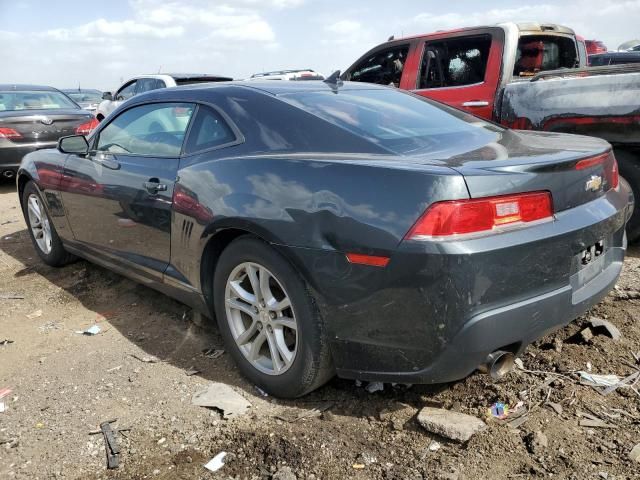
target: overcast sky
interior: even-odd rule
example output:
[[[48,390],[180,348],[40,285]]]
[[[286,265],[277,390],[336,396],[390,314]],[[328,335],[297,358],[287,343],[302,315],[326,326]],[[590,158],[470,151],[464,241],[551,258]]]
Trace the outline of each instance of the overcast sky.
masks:
[[[113,0],[109,1],[41,0],[0,0],[0,82],[49,84],[60,88],[81,86],[113,91],[124,80],[137,74],[162,72],[215,73],[241,78],[260,71],[287,68],[311,68],[326,74],[336,69],[344,69],[369,48],[385,40],[391,35],[408,35],[438,30],[508,21],[535,21],[560,23],[571,27],[584,37],[602,39],[611,50],[624,41],[640,37],[640,0],[538,0],[525,4],[520,0],[481,1],[382,0]]]

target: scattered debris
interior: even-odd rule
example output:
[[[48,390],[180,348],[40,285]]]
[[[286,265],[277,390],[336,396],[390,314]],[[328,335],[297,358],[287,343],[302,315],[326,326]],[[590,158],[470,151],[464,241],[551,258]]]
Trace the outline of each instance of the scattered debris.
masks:
[[[527,446],[528,450],[533,454],[540,455],[544,449],[548,448],[548,439],[546,435],[542,432],[538,430],[529,434],[525,439]]]
[[[6,409],[4,401],[0,401],[0,413],[4,413]]]
[[[381,382],[370,382],[365,388],[365,390],[369,393],[374,393],[378,391],[383,391],[384,389],[384,384]]]
[[[506,419],[509,415],[509,406],[501,402],[495,402],[488,410],[488,415],[500,419]]]
[[[5,225],[13,223],[17,223],[17,220],[7,220],[1,223],[0,224],[1,225]],[[5,239],[6,239],[11,237],[5,237]]]
[[[141,356],[137,354],[130,354],[132,357],[144,363],[159,363],[160,361],[158,358],[152,355],[145,356]]]
[[[9,339],[2,339],[4,340],[0,340],[0,346],[2,346],[14,343],[14,341]]]
[[[116,469],[119,465],[119,456],[120,450],[116,442],[115,433],[112,429],[109,421],[101,423],[100,427],[103,434],[105,442],[105,448],[107,460],[107,469]]]
[[[633,382],[634,385],[640,378],[640,371],[637,371],[624,378],[615,384],[608,387],[601,391],[602,395],[607,395],[613,392],[619,388]]]
[[[259,394],[264,397],[268,397],[269,396],[268,393],[267,393],[259,387],[255,385],[254,386],[254,387]]]
[[[270,478],[273,480],[297,480],[297,478],[290,467],[288,466],[283,466],[278,469],[278,471]]]
[[[594,335],[591,329],[587,327],[578,333],[582,342],[587,343],[588,343],[593,339]]]
[[[0,300],[11,300],[15,299],[17,300],[26,298],[22,295],[16,294],[0,294]]]
[[[441,446],[441,444],[440,443],[436,441],[433,441],[429,444],[428,449],[429,451],[434,452],[440,450]]]
[[[39,317],[42,316],[43,311],[40,309],[26,315],[26,317],[30,319],[34,319]]]
[[[621,380],[619,376],[610,374],[606,375],[602,375],[594,374],[583,371],[576,372],[580,375],[580,384],[590,386],[595,386],[610,387],[616,384]]]
[[[424,407],[418,414],[417,419],[418,423],[428,431],[462,443],[466,442],[476,433],[486,428],[485,423],[476,417],[448,410],[429,407]]]
[[[286,422],[291,423],[298,421],[305,418],[321,416],[320,415],[324,412],[333,406],[335,404],[332,402],[324,402],[312,408],[299,413],[295,410],[291,409],[277,415],[276,417]]]
[[[640,463],[640,443],[635,445],[632,449],[629,454],[629,458],[633,461]]]
[[[521,358],[516,358],[514,362],[516,366],[517,367],[522,370],[524,370],[525,369],[523,361]]]
[[[192,376],[202,372],[193,366],[191,367],[185,371],[185,372],[187,376]]]
[[[547,401],[545,404],[552,408],[558,415],[561,415],[563,412],[563,408],[561,404],[559,403],[554,402],[550,401]]]
[[[223,451],[219,453],[215,456],[208,462],[203,467],[212,472],[215,472],[221,469],[224,465],[224,460],[228,453]]]
[[[192,398],[192,405],[214,408],[223,411],[223,418],[235,417],[244,414],[251,405],[245,398],[236,392],[229,386],[222,383],[214,382],[204,389],[196,393]]]
[[[123,365],[119,365],[115,367],[113,367],[107,370],[108,373],[110,373],[121,369]]]
[[[78,331],[74,333],[90,336],[96,335],[100,333],[101,329],[98,325],[92,325],[92,326],[83,331],[82,330]]]
[[[365,468],[365,466],[364,464],[356,463],[352,465],[352,467],[353,469],[360,470]]]
[[[594,333],[598,334],[602,332],[609,336],[615,341],[619,341],[622,337],[622,335],[617,327],[616,327],[610,322],[606,320],[600,318],[594,317],[589,318],[589,323]]]
[[[64,324],[60,322],[53,321],[49,321],[39,326],[38,328],[40,332],[45,333],[50,331],[57,330],[61,329]]]
[[[606,422],[599,418],[594,415],[589,414],[585,412],[579,410],[575,412],[577,416],[583,418],[579,421],[579,425],[584,427],[591,428],[617,428],[616,426]]]
[[[225,350],[221,349],[210,348],[208,349],[203,350],[203,355],[208,358],[212,359],[216,359],[222,356],[225,352]]]

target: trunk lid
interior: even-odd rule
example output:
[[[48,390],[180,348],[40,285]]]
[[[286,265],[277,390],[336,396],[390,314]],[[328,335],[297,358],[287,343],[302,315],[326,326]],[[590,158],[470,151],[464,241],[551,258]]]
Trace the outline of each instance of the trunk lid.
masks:
[[[29,110],[5,112],[0,112],[0,128],[10,128],[18,132],[21,136],[10,138],[12,142],[18,144],[53,142],[64,136],[75,134],[78,126],[92,120],[93,116],[90,112],[78,109],[61,109],[59,110]]]
[[[523,192],[548,191],[552,194],[554,211],[559,212],[591,201],[605,194],[614,182],[612,170],[615,164],[613,157],[607,156],[611,148],[608,143],[592,137],[537,132],[505,131],[500,134],[498,141],[486,144],[474,150],[455,154],[442,162],[464,176],[471,198],[489,197]]]

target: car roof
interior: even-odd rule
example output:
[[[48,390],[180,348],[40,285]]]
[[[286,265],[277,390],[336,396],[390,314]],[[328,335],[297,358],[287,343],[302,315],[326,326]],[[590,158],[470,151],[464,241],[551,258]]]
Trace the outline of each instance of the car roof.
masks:
[[[303,92],[326,91],[333,91],[336,87],[324,81],[316,80],[310,80],[302,82],[275,82],[271,80],[254,80],[252,81],[245,80],[241,81],[236,81],[216,83],[207,83],[190,85],[186,85],[171,89],[174,92],[181,90],[202,90],[217,89],[232,86],[248,88],[261,91],[273,95],[283,95]],[[338,90],[377,90],[386,89],[392,87],[374,84],[358,82],[350,82],[346,81],[337,86]]]
[[[101,94],[101,91],[97,89],[93,89],[81,88],[80,89],[76,88],[71,88],[67,89],[61,89],[62,92],[67,93],[74,93],[93,92],[100,92]]]
[[[37,85],[27,84],[0,84],[0,90],[7,91],[13,90],[20,91],[28,90],[29,91],[60,91],[54,87]]]
[[[231,79],[231,77],[224,75],[211,74],[197,73],[167,73],[163,75],[169,76],[177,80],[188,80],[194,78],[227,78]]]

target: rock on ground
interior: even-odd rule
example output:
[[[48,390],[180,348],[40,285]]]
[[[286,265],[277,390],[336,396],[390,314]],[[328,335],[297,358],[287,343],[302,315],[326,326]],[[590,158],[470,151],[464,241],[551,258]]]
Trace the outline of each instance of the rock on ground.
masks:
[[[428,431],[459,442],[466,442],[476,433],[486,428],[485,423],[476,417],[448,410],[429,407],[425,407],[419,413],[417,417],[418,423]]]

